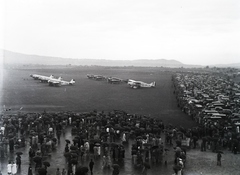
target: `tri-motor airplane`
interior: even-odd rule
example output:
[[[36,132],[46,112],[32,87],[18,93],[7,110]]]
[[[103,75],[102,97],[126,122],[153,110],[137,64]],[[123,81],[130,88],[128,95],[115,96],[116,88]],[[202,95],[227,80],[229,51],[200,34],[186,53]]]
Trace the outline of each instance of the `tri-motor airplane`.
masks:
[[[37,79],[41,80],[39,81],[43,83],[48,83],[49,80],[55,79],[53,75],[49,76],[51,77],[41,76]],[[60,76],[59,79],[62,79]]]
[[[149,87],[147,88],[154,87],[156,86],[156,82],[155,81],[151,83],[146,83],[141,81],[137,81],[129,79],[128,81],[128,85],[132,88],[135,89]]]
[[[50,77],[36,74],[31,74],[30,77],[34,78],[36,80],[41,80],[45,81],[43,80],[54,78],[54,76],[52,75],[48,76]],[[46,82],[47,82],[47,81],[46,80]]]
[[[105,76],[99,75],[87,74],[87,76],[89,79],[100,80],[104,80],[107,78]]]
[[[48,81],[49,86],[58,86],[67,85],[71,85],[75,84],[75,80],[73,79],[72,79],[69,81],[65,81],[61,79],[60,80],[61,77],[58,78],[60,79],[52,79]]]
[[[30,77],[34,78],[36,80],[42,75],[35,74],[31,74]]]
[[[94,75],[92,74],[87,74],[87,76],[89,79],[93,79],[94,77]]]
[[[108,77],[107,79],[108,83],[114,84],[123,83],[121,82],[126,82],[127,84],[128,80],[124,80],[116,77]]]

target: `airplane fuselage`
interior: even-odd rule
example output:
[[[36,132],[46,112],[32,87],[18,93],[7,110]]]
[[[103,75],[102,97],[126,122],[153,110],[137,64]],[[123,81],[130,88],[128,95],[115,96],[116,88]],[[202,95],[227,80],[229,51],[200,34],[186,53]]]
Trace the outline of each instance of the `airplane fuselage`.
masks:
[[[54,78],[54,76],[52,75],[48,76],[50,77],[47,76],[35,74],[31,74],[30,77],[34,78],[36,80],[40,80],[40,82],[48,82],[49,80]]]

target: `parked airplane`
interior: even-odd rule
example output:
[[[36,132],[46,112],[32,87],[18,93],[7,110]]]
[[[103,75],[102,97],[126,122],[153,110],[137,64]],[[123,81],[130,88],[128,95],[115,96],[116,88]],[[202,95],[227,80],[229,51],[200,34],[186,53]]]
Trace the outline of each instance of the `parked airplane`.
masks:
[[[92,74],[87,74],[87,76],[89,79],[93,79],[94,77],[94,75]]]
[[[129,79],[128,81],[128,85],[132,88],[135,89],[143,87],[155,87],[156,86],[156,82],[155,81],[151,83],[148,83],[150,84],[141,81],[137,81]]]
[[[51,77],[41,76],[38,78],[40,81],[41,82],[46,83],[50,80],[55,79],[53,75],[49,76]],[[61,78],[60,76],[59,79]]]
[[[30,77],[34,78],[36,80],[42,75],[35,74],[31,74]]]
[[[59,78],[52,78],[47,81],[47,82],[52,81],[61,81],[62,79],[61,75]]]
[[[100,80],[104,80],[107,78],[105,76],[99,75],[87,74],[87,76],[89,79]]]
[[[35,74],[31,74],[30,77],[34,78],[36,80],[40,80],[46,78],[54,78],[53,74],[52,76],[51,74],[49,77],[41,75]]]
[[[52,79],[48,81],[50,87],[51,86],[58,86],[67,85],[71,85],[75,84],[75,80],[73,79],[69,81],[65,81],[61,79]]]
[[[114,77],[108,77],[107,79],[108,83],[114,84],[115,83],[119,83],[123,80],[122,79]]]
[[[128,80],[124,80],[119,78],[113,77],[108,77],[107,79],[108,83],[115,84],[123,82],[126,82],[127,84]]]

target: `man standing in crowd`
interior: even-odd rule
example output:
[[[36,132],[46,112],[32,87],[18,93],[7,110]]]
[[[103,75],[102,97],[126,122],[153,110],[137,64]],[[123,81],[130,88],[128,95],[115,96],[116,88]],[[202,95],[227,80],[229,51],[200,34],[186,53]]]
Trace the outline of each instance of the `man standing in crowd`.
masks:
[[[20,169],[21,167],[21,156],[19,155],[17,155],[16,160],[17,168]]]
[[[94,163],[92,159],[91,160],[89,164],[89,166],[91,174],[93,174],[93,169]]]
[[[222,157],[221,153],[218,153],[217,156],[217,165],[221,166],[221,157]]]

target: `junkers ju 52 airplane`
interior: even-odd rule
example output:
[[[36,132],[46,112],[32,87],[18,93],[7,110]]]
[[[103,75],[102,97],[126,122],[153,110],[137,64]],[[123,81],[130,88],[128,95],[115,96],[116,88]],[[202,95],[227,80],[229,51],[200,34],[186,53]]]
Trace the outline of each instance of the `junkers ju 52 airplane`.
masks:
[[[121,82],[126,82],[127,84],[128,80],[124,80],[116,77],[108,77],[107,79],[108,83],[114,84],[123,83]]]
[[[75,84],[75,80],[73,79],[69,81],[65,81],[61,79],[60,80],[61,77],[58,78],[60,79],[52,79],[48,81],[49,86],[58,86],[67,85],[71,85]]]
[[[141,81],[137,81],[129,79],[128,81],[128,85],[132,88],[135,89],[142,88],[146,88],[144,87],[149,88],[151,88],[152,86],[152,88],[156,86],[156,82],[155,81],[151,83],[146,83]]]
[[[100,80],[98,81],[102,80],[106,80],[106,77],[101,75],[99,75],[87,74],[87,76],[89,79]]]
[[[41,80],[41,82],[45,82],[44,81],[46,82],[51,79],[55,77],[52,75],[48,76],[50,77],[36,74],[31,74],[30,77],[34,78],[36,80]]]
[[[32,79],[38,80],[41,75],[36,74],[31,74],[30,77],[34,78]],[[51,74],[51,76],[52,76],[52,75]]]
[[[39,77],[40,82],[44,83],[48,83],[49,80],[54,79],[54,76],[52,74],[50,77],[42,76]],[[61,78],[60,76],[59,78]]]

